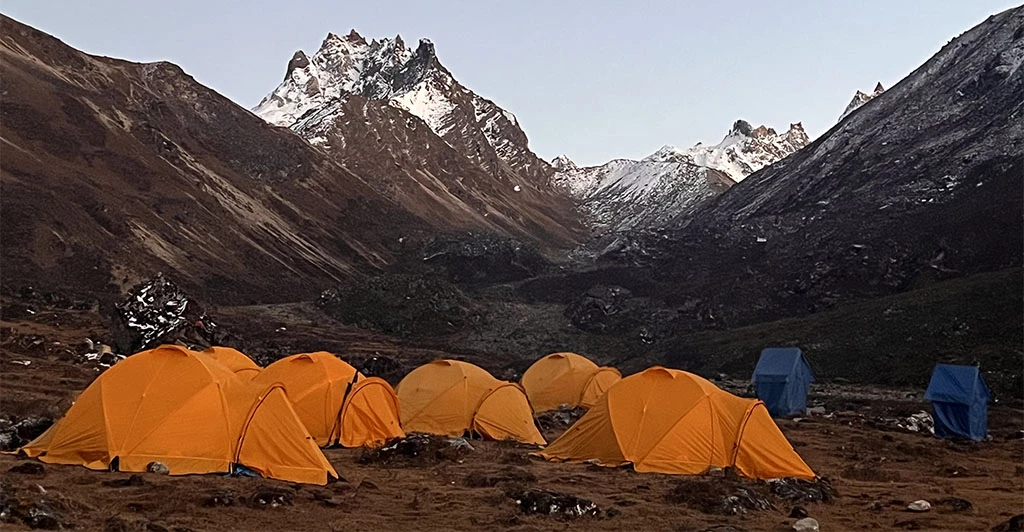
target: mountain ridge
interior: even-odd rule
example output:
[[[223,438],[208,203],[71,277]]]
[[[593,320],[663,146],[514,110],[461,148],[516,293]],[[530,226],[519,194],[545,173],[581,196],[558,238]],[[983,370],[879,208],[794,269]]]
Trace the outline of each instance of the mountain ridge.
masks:
[[[551,163],[555,170],[551,183],[569,191],[597,231],[616,232],[660,227],[677,216],[685,214],[704,201],[723,192],[753,172],[784,158],[807,144],[809,140],[800,123],[791,124],[789,129],[781,134],[763,125],[755,128],[743,120],[737,120],[721,142],[710,146],[699,143],[692,147],[683,149],[668,145],[641,159],[615,159],[602,165],[578,168],[567,156],[560,156]]]

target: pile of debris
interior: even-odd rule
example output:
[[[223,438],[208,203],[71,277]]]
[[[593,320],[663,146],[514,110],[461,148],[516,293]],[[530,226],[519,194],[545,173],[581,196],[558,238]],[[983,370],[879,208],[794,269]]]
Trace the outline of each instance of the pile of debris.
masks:
[[[570,495],[547,490],[532,489],[510,494],[522,511],[527,514],[535,514],[555,516],[567,519],[575,519],[583,517],[598,517],[601,512],[600,508],[592,501]]]
[[[91,338],[86,338],[84,343],[85,353],[79,356],[79,362],[91,362],[100,367],[107,368],[126,358],[125,355],[114,352],[111,346],[102,343],[94,342]]]
[[[358,460],[360,464],[378,464],[427,465],[442,462],[463,462],[467,454],[475,450],[466,438],[445,438],[428,434],[414,433],[403,438],[394,440],[377,449],[364,449]]]
[[[821,477],[813,480],[808,480],[792,478],[782,478],[767,481],[772,493],[778,498],[796,502],[831,502],[837,495],[828,478]]]
[[[216,344],[217,326],[197,302],[184,293],[169,279],[159,273],[155,278],[133,287],[125,300],[116,306],[117,314],[114,327],[115,343],[121,352],[133,353],[166,344],[181,342],[187,345],[205,347]]]
[[[732,515],[741,515],[751,511],[762,511],[775,508],[762,484],[746,482],[733,478],[705,478],[695,477],[676,480],[671,491],[665,496],[668,502],[684,505],[707,514]]]
[[[63,515],[69,509],[69,501],[63,498],[54,498],[42,487],[38,488],[38,493],[19,490],[9,484],[0,484],[0,523],[16,524],[20,523],[32,529],[56,530],[66,528],[74,528],[73,523],[68,522]]]
[[[536,415],[536,421],[539,428],[543,431],[562,431],[573,425],[576,421],[584,415],[587,411],[580,407],[570,409],[561,409],[541,413]]]
[[[846,425],[861,425],[883,430],[927,434],[934,434],[934,419],[927,411],[920,411],[908,416],[869,416],[853,411],[841,411],[824,414],[823,417],[827,419],[835,419]]]

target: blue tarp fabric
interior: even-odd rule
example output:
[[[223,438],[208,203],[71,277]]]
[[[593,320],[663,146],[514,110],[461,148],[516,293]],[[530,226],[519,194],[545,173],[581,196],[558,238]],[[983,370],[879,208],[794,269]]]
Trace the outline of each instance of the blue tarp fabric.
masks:
[[[967,366],[944,364],[937,364],[924,398],[932,402],[936,436],[943,438],[963,438],[982,441],[987,435],[987,405],[991,398],[991,394],[978,368],[974,366]]]
[[[758,399],[764,402],[773,417],[782,417],[797,414],[803,414],[806,410],[806,401],[810,383],[815,381],[813,371],[799,348],[790,348],[767,348],[763,350],[753,374],[752,381],[755,386]]]

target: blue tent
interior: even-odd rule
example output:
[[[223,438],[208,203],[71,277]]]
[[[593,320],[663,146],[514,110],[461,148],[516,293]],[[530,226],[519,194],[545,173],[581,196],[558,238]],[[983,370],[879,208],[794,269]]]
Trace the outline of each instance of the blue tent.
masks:
[[[937,364],[935,368],[925,395],[926,399],[932,402],[933,415],[935,423],[935,435],[942,438],[968,438],[974,440],[983,440],[987,434],[987,404],[992,396],[981,375],[978,367],[946,364]]]
[[[753,374],[752,381],[756,388],[756,396],[764,402],[773,418],[797,414],[803,414],[806,410],[806,400],[810,385],[815,379],[810,366],[799,348],[792,347],[788,348],[767,348],[763,350]]]

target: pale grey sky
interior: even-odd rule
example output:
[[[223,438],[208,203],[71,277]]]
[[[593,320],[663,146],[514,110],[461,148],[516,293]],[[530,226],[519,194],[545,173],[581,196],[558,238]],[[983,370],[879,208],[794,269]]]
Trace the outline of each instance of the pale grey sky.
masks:
[[[871,90],[879,80],[888,88],[938,51],[947,41],[995,13],[1014,6],[1012,2],[993,0],[732,1],[465,1],[225,1],[3,0],[1,11],[87,52],[139,61],[171,60],[203,83],[249,109],[281,81],[288,60],[297,48],[313,53],[328,32],[347,33],[352,27],[368,38],[401,35],[411,47],[423,36],[434,41],[439,58],[463,84],[516,114],[537,153],[549,159],[563,152],[582,164],[599,164],[616,157],[640,158],[667,144],[717,143],[737,117],[781,130],[800,120],[813,138],[831,127],[856,90]]]

